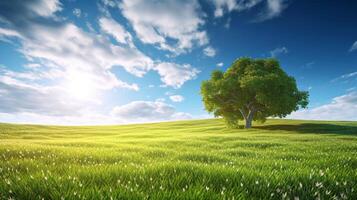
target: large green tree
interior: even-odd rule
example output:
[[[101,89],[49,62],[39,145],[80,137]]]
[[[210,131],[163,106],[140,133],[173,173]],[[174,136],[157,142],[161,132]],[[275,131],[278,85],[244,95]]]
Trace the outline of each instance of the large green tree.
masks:
[[[308,104],[308,92],[298,90],[295,79],[284,72],[280,66],[279,62],[275,59],[263,59],[241,58],[234,62],[226,72],[216,70],[212,72],[210,79],[202,82],[201,89],[201,93],[205,107],[208,112],[213,113],[215,117],[223,117],[230,127],[238,127],[238,120],[245,120],[245,127],[250,128],[253,120],[264,122],[267,117],[283,117],[300,108],[306,108]]]

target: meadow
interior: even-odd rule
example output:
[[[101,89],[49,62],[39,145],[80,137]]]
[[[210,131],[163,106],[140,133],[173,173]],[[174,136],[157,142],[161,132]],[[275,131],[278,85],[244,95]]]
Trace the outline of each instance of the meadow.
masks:
[[[282,120],[269,120],[264,124],[253,124],[253,129],[227,129],[221,119],[212,119],[208,120],[198,120],[114,126],[52,126],[0,124],[0,199],[357,199],[357,122],[337,122]]]

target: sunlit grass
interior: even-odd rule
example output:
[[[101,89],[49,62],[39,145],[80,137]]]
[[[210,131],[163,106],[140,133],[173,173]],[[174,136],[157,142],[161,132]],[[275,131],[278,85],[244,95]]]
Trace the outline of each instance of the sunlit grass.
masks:
[[[357,122],[322,122],[283,120],[270,120],[264,125],[257,125],[252,129],[227,129],[221,120],[197,120],[190,121],[118,126],[69,127],[17,125],[0,124],[0,199],[112,199],[265,199],[357,199]]]

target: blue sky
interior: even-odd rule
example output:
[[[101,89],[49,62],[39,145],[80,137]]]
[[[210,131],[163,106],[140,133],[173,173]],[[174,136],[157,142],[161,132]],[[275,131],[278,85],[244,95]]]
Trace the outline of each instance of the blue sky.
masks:
[[[245,56],[256,58],[276,57],[286,72],[296,78],[299,88],[310,92],[310,108],[292,113],[288,118],[336,120],[357,120],[357,11],[357,3],[353,1],[253,0],[184,0],[180,1],[116,0],[83,1],[77,0],[14,0],[0,2],[0,122],[11,122],[59,124],[107,124],[161,121],[212,117],[204,110],[199,93],[200,83],[209,77],[211,71],[217,69],[226,70],[235,59]]]

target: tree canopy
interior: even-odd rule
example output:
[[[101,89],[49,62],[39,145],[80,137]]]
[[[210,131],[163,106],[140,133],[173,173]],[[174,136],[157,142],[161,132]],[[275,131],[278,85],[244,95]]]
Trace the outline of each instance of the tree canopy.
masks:
[[[238,120],[245,120],[245,127],[250,128],[253,119],[264,122],[267,117],[284,117],[300,108],[306,108],[308,104],[308,92],[298,90],[295,79],[284,72],[277,60],[272,58],[264,59],[240,58],[231,65],[225,73],[219,70],[213,71],[210,79],[202,82],[201,89],[201,93],[205,107],[208,112],[213,113],[215,117],[223,117],[230,127],[238,127]]]

